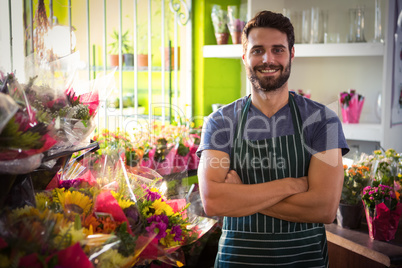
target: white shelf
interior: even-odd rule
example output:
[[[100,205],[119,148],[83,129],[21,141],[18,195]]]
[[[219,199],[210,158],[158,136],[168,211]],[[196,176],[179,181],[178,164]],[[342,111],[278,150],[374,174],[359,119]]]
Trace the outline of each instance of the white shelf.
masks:
[[[384,43],[338,43],[336,44],[295,44],[295,57],[340,57],[363,56],[384,56]],[[235,58],[240,59],[242,56],[242,45],[206,45],[203,49],[203,54],[204,58]]]
[[[355,124],[345,124],[343,123],[342,125],[346,140],[355,140],[368,141],[381,142],[382,132],[381,124],[367,124],[363,123]]]

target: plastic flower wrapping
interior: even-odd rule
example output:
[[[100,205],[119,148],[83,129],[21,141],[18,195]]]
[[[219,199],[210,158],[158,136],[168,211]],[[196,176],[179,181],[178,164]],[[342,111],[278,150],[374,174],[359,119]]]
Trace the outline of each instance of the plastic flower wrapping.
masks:
[[[340,93],[340,98],[339,100],[342,114],[342,118],[344,123],[359,123],[359,121],[364,102],[365,99],[362,95],[357,93],[355,89],[350,89],[349,92],[344,92]]]
[[[7,75],[0,73],[0,145],[0,167],[1,173],[13,173],[17,171],[21,173],[26,173],[38,167],[43,157],[42,153],[48,150],[57,143],[56,137],[55,124],[51,121],[42,120],[40,112],[36,111],[31,104],[25,90],[29,85],[25,86],[20,84],[12,73]]]
[[[399,220],[402,214],[402,204],[400,195],[401,187],[401,171],[402,163],[400,162],[401,156],[393,149],[389,149],[384,152],[379,150],[374,151],[372,155],[367,155],[363,154],[359,162],[370,168],[371,180],[370,185],[364,188],[362,194],[362,199],[365,206],[365,210],[367,222],[369,229],[369,236],[373,239],[388,241],[393,240],[396,232],[398,228]]]
[[[0,221],[0,267],[53,267],[57,265],[63,267],[129,267],[148,264],[155,260],[178,267],[185,265],[185,257],[181,248],[194,242],[206,233],[217,221],[194,214],[184,192],[175,192],[175,196],[168,198],[166,194],[169,181],[164,180],[161,175],[151,169],[139,166],[127,170],[124,155],[118,153],[118,161],[104,158],[101,164],[92,162],[94,152],[82,156],[78,154],[69,161],[66,167],[55,176],[44,191],[36,191],[34,200],[28,205],[12,208],[8,207],[2,210]]]
[[[67,57],[49,63],[39,65],[27,58],[26,63],[26,69],[27,83],[20,83],[15,74],[0,74],[0,85],[1,89],[0,102],[1,119],[0,130],[0,173],[23,174],[33,171],[46,161],[53,159],[54,161],[47,163],[48,168],[54,166],[58,154],[76,150],[88,144],[88,138],[95,127],[94,119],[99,105],[99,92],[103,93],[113,88],[113,74],[101,76],[90,82],[85,82],[78,78],[77,73],[79,54],[77,52]]]

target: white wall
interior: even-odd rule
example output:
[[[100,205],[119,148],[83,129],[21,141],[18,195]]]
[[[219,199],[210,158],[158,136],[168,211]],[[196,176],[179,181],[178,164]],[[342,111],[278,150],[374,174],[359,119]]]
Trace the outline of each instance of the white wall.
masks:
[[[24,37],[23,14],[23,0],[15,0],[11,1],[12,5],[11,7],[12,45],[12,56],[11,58],[10,39],[10,12],[8,2],[8,0],[0,0],[0,60],[0,69],[4,72],[15,72],[20,81],[23,82],[25,76],[24,73]]]

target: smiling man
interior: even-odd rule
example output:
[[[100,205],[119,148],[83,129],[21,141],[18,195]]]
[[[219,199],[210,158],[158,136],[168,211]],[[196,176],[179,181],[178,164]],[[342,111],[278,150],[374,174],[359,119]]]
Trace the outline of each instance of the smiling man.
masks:
[[[205,212],[212,216],[224,216],[224,220],[215,267],[328,267],[327,243],[324,224],[333,222],[339,202],[343,180],[342,155],[347,153],[348,149],[342,130],[341,124],[336,114],[323,105],[300,96],[288,90],[288,82],[295,53],[294,44],[294,31],[289,19],[280,14],[264,11],[257,14],[243,29],[243,60],[248,77],[252,85],[252,94],[225,106],[210,115],[204,126],[198,154],[201,158],[198,174],[202,200]]]

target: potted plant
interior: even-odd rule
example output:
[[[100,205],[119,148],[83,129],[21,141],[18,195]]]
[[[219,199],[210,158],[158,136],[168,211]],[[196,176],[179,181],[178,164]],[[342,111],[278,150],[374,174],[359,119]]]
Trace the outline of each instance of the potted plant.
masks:
[[[225,44],[229,43],[228,42],[229,32],[228,33],[227,22],[228,22],[227,15],[227,11],[222,9],[221,6],[217,5],[213,5],[212,10],[211,16],[217,42],[218,45]]]
[[[137,36],[138,44],[136,54],[137,52],[137,66],[140,67],[148,67],[148,22],[147,20],[143,20],[138,23],[137,28]]]
[[[344,228],[354,229],[359,228],[362,219],[363,213],[363,205],[361,199],[361,194],[364,187],[368,185],[369,179],[369,167],[362,165],[353,165],[349,167],[345,165],[344,168],[344,179],[340,203],[337,212],[337,224]]]
[[[109,57],[110,65],[113,66],[118,66],[119,64],[119,32],[115,30],[114,30],[112,35],[111,36],[113,40],[109,45]],[[132,52],[132,48],[131,43],[129,37],[129,32],[128,30],[122,34],[121,38],[122,50],[122,54],[124,54],[129,53],[130,49]]]

